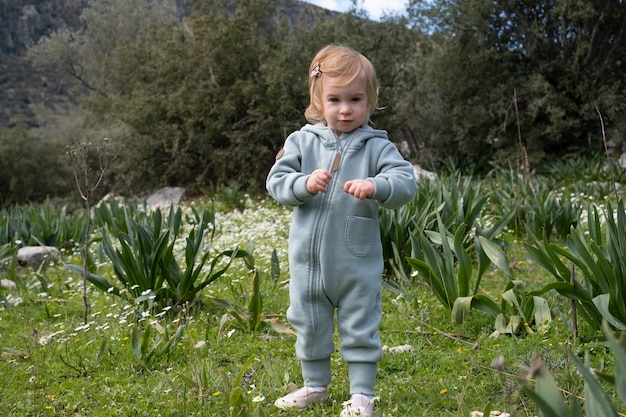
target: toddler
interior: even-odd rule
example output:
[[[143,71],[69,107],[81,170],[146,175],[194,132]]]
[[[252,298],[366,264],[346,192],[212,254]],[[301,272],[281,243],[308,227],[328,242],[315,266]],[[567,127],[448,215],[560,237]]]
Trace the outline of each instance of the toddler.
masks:
[[[396,208],[410,201],[416,192],[417,184],[412,165],[403,159],[385,131],[374,129],[367,124],[378,103],[378,83],[373,65],[366,57],[351,48],[339,45],[329,45],[320,50],[314,58],[309,69],[310,104],[304,114],[310,123],[290,135],[277,155],[266,181],[267,190],[278,203],[295,207],[289,236],[290,302],[286,317],[297,332],[295,350],[300,362],[305,386],[275,401],[275,406],[281,409],[305,409],[309,404],[327,401],[327,387],[331,380],[331,355],[335,349],[333,341],[335,311],[337,316],[341,357],[348,363],[351,399],[345,402],[341,417],[371,416],[374,408],[374,387],[377,364],[383,357],[377,329],[381,319],[381,302],[383,257],[378,220],[378,207]]]

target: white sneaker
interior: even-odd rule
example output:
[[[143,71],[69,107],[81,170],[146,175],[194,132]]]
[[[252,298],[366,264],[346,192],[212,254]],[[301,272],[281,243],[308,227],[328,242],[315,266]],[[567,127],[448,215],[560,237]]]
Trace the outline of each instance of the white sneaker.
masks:
[[[375,399],[370,399],[364,395],[358,394],[351,395],[351,399],[343,403],[344,408],[341,413],[339,417],[372,417],[374,408],[374,403]]]
[[[327,388],[312,390],[306,386],[294,391],[287,395],[276,400],[274,406],[283,410],[291,409],[304,410],[311,404],[325,402],[328,398]]]

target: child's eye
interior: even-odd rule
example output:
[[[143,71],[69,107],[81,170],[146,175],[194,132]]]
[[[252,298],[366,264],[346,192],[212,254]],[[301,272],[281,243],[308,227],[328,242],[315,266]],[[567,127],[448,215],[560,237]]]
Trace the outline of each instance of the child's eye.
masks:
[[[339,100],[340,99],[336,98],[332,97],[334,98],[329,98],[329,101],[332,102],[339,102]]]
[[[362,100],[361,97],[355,97],[353,98],[352,99],[353,102],[358,102]]]

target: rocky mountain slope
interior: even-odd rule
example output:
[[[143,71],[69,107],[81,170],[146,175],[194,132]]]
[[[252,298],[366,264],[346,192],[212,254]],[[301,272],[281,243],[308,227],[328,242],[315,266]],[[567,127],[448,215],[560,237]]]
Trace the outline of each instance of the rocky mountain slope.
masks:
[[[61,28],[79,28],[81,11],[88,4],[88,0],[0,0],[0,128],[8,128],[18,126],[26,128],[36,127],[38,123],[36,111],[38,107],[60,112],[72,99],[68,86],[60,82],[61,78],[52,73],[44,73],[32,67],[24,57],[25,50],[42,38]],[[276,0],[276,9],[284,12],[293,26],[309,25],[320,8],[295,0]],[[190,11],[188,7],[183,6],[184,0],[177,0],[181,17]],[[322,10],[329,18],[337,13]]]

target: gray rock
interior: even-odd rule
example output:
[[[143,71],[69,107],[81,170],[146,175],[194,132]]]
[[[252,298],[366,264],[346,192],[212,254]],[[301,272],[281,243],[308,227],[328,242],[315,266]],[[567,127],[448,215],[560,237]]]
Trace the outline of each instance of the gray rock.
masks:
[[[16,288],[16,284],[14,281],[7,279],[0,279],[0,287],[9,288],[7,289],[12,289]]]
[[[22,266],[34,266],[39,265],[48,260],[58,259],[60,257],[60,253],[57,248],[49,246],[26,246],[18,249],[17,258],[18,264]]]
[[[173,205],[181,203],[187,196],[187,192],[185,188],[181,187],[166,187],[158,190],[153,193],[148,197],[146,201],[146,205],[150,208],[156,209],[157,208],[166,209]]]
[[[433,180],[437,178],[437,175],[433,172],[422,169],[419,165],[413,165],[414,172],[417,180],[418,182],[422,179]]]

